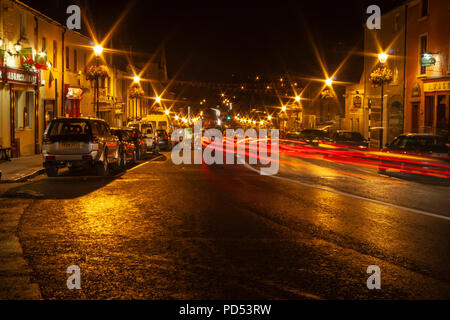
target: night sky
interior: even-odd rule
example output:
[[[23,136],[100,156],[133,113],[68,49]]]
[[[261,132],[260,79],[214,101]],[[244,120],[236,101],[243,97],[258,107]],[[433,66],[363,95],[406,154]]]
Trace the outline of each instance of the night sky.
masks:
[[[355,46],[362,51],[363,39],[363,24],[368,15],[364,13],[369,4],[379,4],[383,13],[400,1],[390,0],[306,1],[185,1],[181,2],[165,1],[136,1],[132,4],[132,9],[115,34],[113,40],[116,47],[152,53],[163,42],[165,42],[169,76],[173,76],[186,61],[185,66],[177,79],[184,80],[238,82],[257,75],[278,76],[287,72],[300,75],[321,76],[320,68],[315,58],[308,36],[308,32],[316,43],[330,71],[334,70],[350,49]],[[132,2],[96,0],[94,1],[78,1],[83,10],[88,6],[90,14],[94,19],[94,26],[100,35],[104,35],[120,14]],[[57,1],[32,0],[23,2],[60,21],[65,21],[66,15],[65,10],[67,6],[77,1]],[[361,56],[350,59],[340,75],[342,81],[357,81],[362,67]]]

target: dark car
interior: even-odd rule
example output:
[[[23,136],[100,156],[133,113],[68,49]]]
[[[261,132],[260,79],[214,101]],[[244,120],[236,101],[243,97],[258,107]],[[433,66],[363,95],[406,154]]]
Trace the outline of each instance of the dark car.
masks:
[[[157,132],[158,141],[158,145],[161,151],[162,149],[166,150],[171,150],[172,148],[172,144],[171,139],[167,133],[166,130],[162,129],[159,129],[155,132]]]
[[[147,145],[145,141],[145,137],[138,129],[134,128],[130,128],[131,132],[131,138],[136,148],[136,156],[137,160],[140,160],[144,158],[146,154],[148,149]]]
[[[337,143],[336,144],[345,146],[362,148],[366,148],[368,147],[368,143],[366,139],[358,132],[346,131],[339,131],[334,134],[334,135],[332,139],[332,142]]]
[[[331,140],[327,132],[322,130],[316,129],[306,129],[301,131],[300,136],[300,140],[305,142],[314,146],[318,146],[319,142],[323,142],[323,141],[327,142]]]
[[[446,138],[431,134],[411,133],[409,134],[403,134],[397,137],[381,151],[385,153],[380,161],[379,170],[381,173],[385,173],[387,169],[397,169],[408,172],[417,171],[431,170],[439,174],[449,175],[449,149],[446,145]]]
[[[68,167],[70,170],[96,168],[97,174],[103,176],[108,174],[110,166],[118,166],[120,161],[119,152],[119,141],[117,137],[111,134],[108,124],[103,119],[87,118],[56,118],[51,121],[44,132],[43,140],[42,153],[44,161],[43,165],[48,176],[57,176],[59,168]]]
[[[137,155],[135,143],[132,138],[132,129],[128,128],[112,128],[111,133],[119,138],[120,144],[119,150],[120,156],[120,166],[122,169],[126,169],[128,163],[136,163]]]

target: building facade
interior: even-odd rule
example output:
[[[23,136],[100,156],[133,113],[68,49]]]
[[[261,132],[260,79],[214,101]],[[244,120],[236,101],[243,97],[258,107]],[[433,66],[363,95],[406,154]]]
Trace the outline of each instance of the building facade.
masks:
[[[450,6],[448,0],[415,0],[407,3],[407,26],[406,30],[407,44],[406,69],[406,97],[405,132],[416,132],[448,135],[449,130],[450,80],[449,58],[450,52]]]
[[[154,104],[154,96],[162,92],[162,82],[167,81],[167,74],[164,54],[160,54],[158,63],[151,63],[144,77],[151,79],[156,83],[147,82],[143,83],[144,94],[139,100],[130,98],[129,92],[134,76],[124,67],[118,67],[112,53],[104,52],[97,58],[94,53],[92,39],[63,25],[17,0],[0,0],[0,146],[12,148],[12,155],[16,157],[36,154],[41,152],[43,132],[53,117],[71,117],[90,116],[103,118],[112,126],[124,126],[129,119],[142,117],[151,111]],[[94,66],[103,66],[106,74],[98,79],[98,104],[95,78],[88,80],[88,69]]]

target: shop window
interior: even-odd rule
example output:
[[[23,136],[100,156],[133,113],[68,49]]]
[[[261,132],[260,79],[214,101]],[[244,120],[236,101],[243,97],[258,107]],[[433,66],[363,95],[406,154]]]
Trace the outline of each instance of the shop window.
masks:
[[[15,128],[18,130],[22,130],[26,128],[33,128],[34,124],[34,92],[18,91],[18,89],[15,93]]]
[[[433,126],[434,114],[434,96],[426,96],[425,99],[425,123],[425,127],[431,127]]]

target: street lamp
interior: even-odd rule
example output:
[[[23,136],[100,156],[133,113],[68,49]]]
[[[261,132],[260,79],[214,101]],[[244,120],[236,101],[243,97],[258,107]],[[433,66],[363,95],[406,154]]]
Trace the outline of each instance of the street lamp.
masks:
[[[157,103],[160,103],[161,101],[161,97],[160,96],[156,96],[155,99]]]
[[[281,108],[283,112],[285,112],[287,108],[285,107],[287,106],[282,106],[282,108]]]
[[[134,109],[135,109],[133,113],[134,113],[134,117],[136,120],[137,116],[138,110],[137,98],[137,94],[134,99]],[[133,78],[133,83],[137,86],[139,87],[140,79],[141,78],[137,75],[136,74]]]
[[[140,77],[136,75],[133,77],[133,79],[134,83],[138,84],[140,81]]]
[[[98,72],[95,72],[95,87],[96,107],[96,113],[97,119],[99,116],[99,89],[98,76]],[[96,57],[96,68],[98,68],[98,63],[99,57],[101,54],[103,50],[103,48],[101,45],[97,45],[93,47],[93,50]]]
[[[329,78],[325,80],[325,82],[327,86],[331,86],[333,81],[331,78]]]
[[[381,79],[381,97],[380,101],[381,105],[380,106],[380,133],[379,144],[379,148],[383,148],[383,95],[384,97],[383,88],[383,84],[384,82],[382,78]],[[388,58],[388,55],[385,53],[383,52],[379,54],[378,57],[380,64],[384,67],[386,62]]]
[[[165,111],[166,116],[167,115],[171,114],[170,113],[170,112],[167,108]]]
[[[295,99],[298,103],[299,102],[301,98],[299,97],[301,96],[296,96]]]

